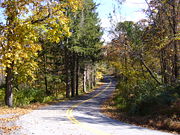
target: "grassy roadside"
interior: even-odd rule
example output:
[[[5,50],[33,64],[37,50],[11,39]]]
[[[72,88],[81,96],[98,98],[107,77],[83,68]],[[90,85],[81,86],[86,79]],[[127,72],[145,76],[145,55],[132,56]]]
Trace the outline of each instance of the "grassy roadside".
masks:
[[[175,133],[176,134],[180,134],[180,119],[179,114],[175,115],[172,114],[172,115],[167,114],[167,116],[164,112],[172,111],[173,108],[171,107],[167,108],[167,106],[161,108],[161,112],[159,111],[158,113],[150,115],[143,116],[133,115],[129,115],[125,112],[124,112],[117,107],[115,102],[114,99],[117,95],[118,94],[116,90],[111,96],[101,107],[101,109],[102,113],[109,117],[113,119],[119,120],[127,123],[152,129],[159,130],[167,132]],[[171,106],[175,107],[180,107],[180,101],[177,101],[176,103]],[[163,113],[161,113],[162,111],[163,109]]]

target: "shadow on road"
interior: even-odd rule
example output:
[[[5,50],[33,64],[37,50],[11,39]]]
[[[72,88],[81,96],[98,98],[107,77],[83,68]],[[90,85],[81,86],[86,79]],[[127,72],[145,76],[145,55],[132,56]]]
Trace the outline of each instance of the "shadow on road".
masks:
[[[130,129],[139,129],[144,130],[144,128],[127,124],[116,120],[114,120],[105,116],[101,113],[100,112],[100,106],[112,93],[115,89],[116,82],[114,78],[110,76],[109,76],[102,80],[106,83],[105,84],[91,93],[88,94],[77,98],[76,99],[63,102],[53,105],[46,107],[41,108],[38,110],[62,110],[66,111],[67,110],[75,104],[79,103],[92,97],[97,94],[103,90],[109,85],[111,79],[111,85],[102,93],[98,96],[82,104],[76,108],[74,108],[73,113],[74,118],[78,120],[78,121],[82,123],[98,125],[109,126],[117,126],[121,125],[121,129],[123,126]],[[69,121],[69,120],[66,116],[65,118],[59,117],[44,117],[42,118],[46,120],[59,121]]]

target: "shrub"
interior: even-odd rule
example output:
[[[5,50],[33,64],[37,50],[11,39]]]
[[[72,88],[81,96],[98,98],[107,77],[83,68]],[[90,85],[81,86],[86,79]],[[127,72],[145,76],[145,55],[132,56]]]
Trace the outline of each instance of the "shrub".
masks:
[[[14,102],[15,106],[20,106],[27,105],[31,103],[38,102],[43,102],[44,98],[45,95],[43,90],[32,88],[25,88],[27,89],[17,90],[15,91],[14,98]]]
[[[2,88],[0,90],[0,105],[4,105],[4,102],[5,90],[6,89]]]
[[[173,87],[169,87],[161,86],[157,85],[157,84],[150,80],[137,80],[135,84],[134,82],[129,82],[127,83],[123,81],[119,82],[119,83],[117,86],[118,91],[116,92],[119,93],[115,96],[114,100],[116,104],[117,107],[123,111],[125,111],[129,113],[130,115],[134,114],[141,115],[145,115],[150,113],[156,112],[159,106],[165,106],[170,105],[176,101],[180,98],[180,90],[179,92],[180,86]]]

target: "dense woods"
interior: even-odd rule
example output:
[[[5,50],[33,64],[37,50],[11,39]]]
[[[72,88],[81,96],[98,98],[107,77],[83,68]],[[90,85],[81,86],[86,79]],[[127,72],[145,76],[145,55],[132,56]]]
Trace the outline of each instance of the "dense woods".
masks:
[[[96,63],[99,59],[101,51],[100,51],[102,44],[100,40],[102,33],[96,11],[97,5],[91,0],[72,0],[56,1],[30,0],[26,1],[10,0],[5,0],[1,2],[1,7],[4,12],[5,19],[0,26],[0,37],[1,67],[5,73],[5,85],[2,85],[3,89],[1,91],[1,98],[5,96],[5,104],[9,106],[13,106],[13,100],[16,105],[20,105],[38,102],[45,102],[64,97],[73,97],[79,94],[79,92],[86,91],[93,88],[95,86],[97,77],[96,78],[97,68]]]
[[[106,52],[107,53],[106,58],[111,66],[114,67],[114,72],[118,80],[117,90],[114,99],[115,105],[121,112],[125,112],[131,116],[134,115],[148,116],[144,119],[156,119],[156,121],[150,124],[151,126],[160,121],[163,123],[156,126],[165,129],[175,130],[179,130],[180,128],[178,123],[179,119],[180,97],[180,32],[180,8],[180,0],[167,0],[163,1],[155,0],[151,0],[150,2],[147,1],[148,7],[149,8],[145,11],[147,15],[147,19],[140,20],[139,22],[135,22],[129,21],[119,22],[113,32],[116,33],[116,37],[107,45]]]

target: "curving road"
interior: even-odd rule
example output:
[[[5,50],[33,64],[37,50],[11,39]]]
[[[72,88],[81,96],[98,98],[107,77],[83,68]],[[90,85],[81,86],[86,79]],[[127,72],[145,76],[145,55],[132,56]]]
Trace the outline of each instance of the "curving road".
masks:
[[[68,101],[45,107],[41,108],[23,116],[17,121],[17,125],[22,126],[22,129],[12,133],[11,135],[171,135],[173,134],[158,131],[144,128],[128,124],[121,122],[108,118],[101,113],[100,112],[100,106],[107,98],[112,92],[115,88],[115,80],[114,82],[111,76],[104,78],[105,84],[91,93],[74,100]]]

